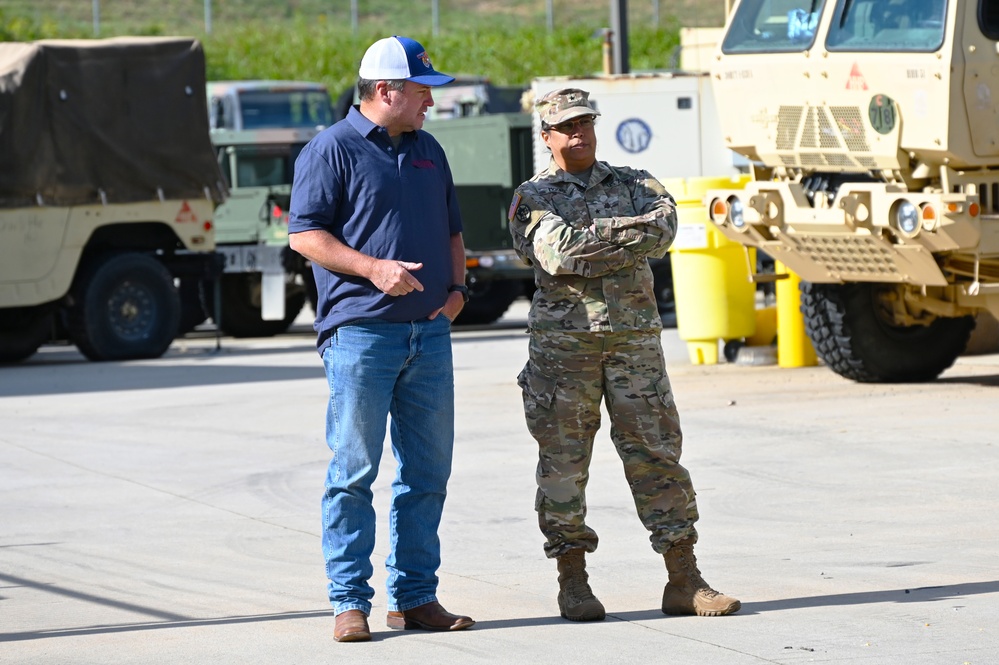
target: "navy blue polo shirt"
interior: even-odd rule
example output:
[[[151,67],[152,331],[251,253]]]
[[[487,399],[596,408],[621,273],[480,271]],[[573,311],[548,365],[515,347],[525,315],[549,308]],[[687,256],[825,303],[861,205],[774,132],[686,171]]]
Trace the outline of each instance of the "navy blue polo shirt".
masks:
[[[347,246],[375,258],[424,263],[423,267],[413,273],[425,288],[402,296],[387,296],[365,278],[332,272],[314,264],[313,268],[319,295],[315,328],[319,334],[318,345],[321,353],[334,327],[359,319],[380,319],[393,322],[420,320],[445,304],[453,278],[450,238],[463,230],[452,175],[441,145],[429,134],[421,130],[404,133],[398,149],[394,148],[385,129],[372,123],[353,106],[345,119],[322,131],[307,144],[296,160],[289,216],[289,233],[317,230],[327,231]]]

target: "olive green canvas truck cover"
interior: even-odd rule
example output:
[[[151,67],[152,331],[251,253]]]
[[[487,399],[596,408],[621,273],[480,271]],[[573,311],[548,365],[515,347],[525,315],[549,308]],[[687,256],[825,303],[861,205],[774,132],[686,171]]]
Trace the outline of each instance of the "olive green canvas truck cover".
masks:
[[[29,43],[0,43],[0,195],[0,209],[32,205],[69,206],[101,201],[112,203],[143,201],[153,198],[220,198],[221,179],[208,136],[204,54],[197,40],[173,38],[122,38],[107,40],[46,40]]]

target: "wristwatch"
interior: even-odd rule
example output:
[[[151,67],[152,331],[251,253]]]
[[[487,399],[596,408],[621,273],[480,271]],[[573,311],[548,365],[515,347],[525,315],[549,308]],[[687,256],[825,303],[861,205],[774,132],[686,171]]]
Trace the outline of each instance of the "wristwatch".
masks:
[[[461,293],[464,303],[467,303],[469,300],[469,291],[467,286],[463,284],[456,284],[448,287],[448,292],[457,292]]]

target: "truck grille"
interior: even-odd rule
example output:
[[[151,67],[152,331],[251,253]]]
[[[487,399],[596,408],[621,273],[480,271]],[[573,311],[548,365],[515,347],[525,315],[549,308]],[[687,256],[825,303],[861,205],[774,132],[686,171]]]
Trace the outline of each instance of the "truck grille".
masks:
[[[819,168],[830,166],[848,169],[855,168],[870,169],[876,162],[868,155],[858,155],[853,153],[870,153],[862,114],[857,107],[847,106],[820,107],[780,106],[775,145],[783,165],[790,167]]]

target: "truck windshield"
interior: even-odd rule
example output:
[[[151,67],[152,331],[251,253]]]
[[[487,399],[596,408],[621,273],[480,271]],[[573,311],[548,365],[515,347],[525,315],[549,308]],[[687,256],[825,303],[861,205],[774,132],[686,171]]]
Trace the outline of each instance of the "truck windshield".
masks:
[[[288,185],[292,183],[295,162],[305,143],[283,146],[232,146],[219,150],[219,164],[228,187],[270,187]]]
[[[239,96],[243,123],[243,129],[312,127],[332,125],[333,113],[329,95],[323,90],[305,91],[290,91],[260,90],[258,91],[242,91]]]
[[[862,52],[934,52],[943,44],[947,0],[838,0],[827,38],[826,46],[829,51]]]
[[[813,43],[818,22],[825,0],[744,0],[738,4],[722,43],[722,52],[728,54],[784,52],[807,51]]]

